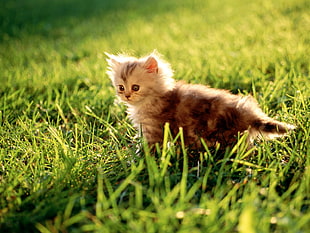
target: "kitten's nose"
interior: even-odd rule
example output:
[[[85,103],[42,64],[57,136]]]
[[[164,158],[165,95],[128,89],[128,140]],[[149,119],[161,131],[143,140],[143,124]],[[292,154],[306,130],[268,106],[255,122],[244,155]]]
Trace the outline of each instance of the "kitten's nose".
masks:
[[[130,95],[125,95],[125,96],[128,100],[130,97]]]

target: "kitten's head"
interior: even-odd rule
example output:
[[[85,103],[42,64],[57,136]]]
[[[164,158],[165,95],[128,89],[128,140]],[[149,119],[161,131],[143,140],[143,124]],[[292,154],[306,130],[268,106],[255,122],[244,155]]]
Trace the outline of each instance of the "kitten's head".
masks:
[[[173,72],[172,71],[169,64],[160,59],[157,54],[153,53],[148,56],[139,59],[122,55],[112,55],[105,53],[108,57],[108,68],[107,72],[114,86],[119,97],[125,102],[132,105],[136,105],[143,102],[147,99],[162,95],[164,93],[174,88],[174,80],[172,77]]]

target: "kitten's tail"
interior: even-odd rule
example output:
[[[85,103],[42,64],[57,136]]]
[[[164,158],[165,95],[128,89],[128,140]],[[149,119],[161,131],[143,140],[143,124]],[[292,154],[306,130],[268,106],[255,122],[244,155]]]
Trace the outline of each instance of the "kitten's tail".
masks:
[[[268,139],[273,139],[279,137],[285,136],[286,135],[290,132],[295,129],[295,126],[282,122],[277,121],[272,119],[268,117],[269,118],[256,120],[252,123],[250,131],[253,137],[262,137]]]

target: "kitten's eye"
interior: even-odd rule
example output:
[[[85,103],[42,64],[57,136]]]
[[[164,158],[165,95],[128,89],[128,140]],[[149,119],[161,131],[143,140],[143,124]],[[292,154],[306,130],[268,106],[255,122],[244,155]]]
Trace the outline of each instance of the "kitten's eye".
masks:
[[[125,91],[125,89],[123,85],[119,85],[119,91]]]
[[[138,91],[139,89],[139,85],[133,85],[132,88],[133,91]]]

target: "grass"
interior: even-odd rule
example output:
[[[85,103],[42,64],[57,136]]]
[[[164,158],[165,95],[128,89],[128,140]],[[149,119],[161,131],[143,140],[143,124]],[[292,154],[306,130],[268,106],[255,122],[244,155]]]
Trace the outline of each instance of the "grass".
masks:
[[[310,192],[310,124],[309,34],[310,30],[309,3],[305,0],[213,1],[194,0],[150,1],[124,0],[106,1],[92,0],[85,3],[81,0],[50,1],[38,0],[20,1],[7,0],[0,3],[0,220],[0,232],[227,232],[251,233],[256,232],[308,232],[310,224],[309,198]],[[148,148],[141,143],[125,114],[125,107],[114,103],[114,91],[105,73],[106,65],[104,51],[111,53],[125,52],[138,56],[147,54],[155,48],[170,62],[175,71],[175,78],[194,83],[203,83],[219,88],[226,88],[235,93],[251,93],[259,102],[263,110],[274,118],[297,125],[297,130],[288,137],[274,141],[258,143],[252,150],[246,152],[243,137],[236,147],[225,151],[208,148],[199,153],[166,143],[159,149],[157,157],[152,156]],[[165,142],[176,140],[182,142],[182,134],[172,140],[166,127]],[[136,152],[140,143],[140,153]]]

